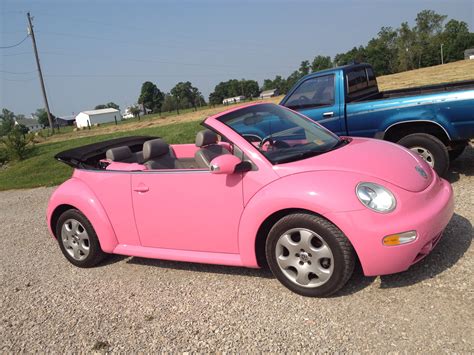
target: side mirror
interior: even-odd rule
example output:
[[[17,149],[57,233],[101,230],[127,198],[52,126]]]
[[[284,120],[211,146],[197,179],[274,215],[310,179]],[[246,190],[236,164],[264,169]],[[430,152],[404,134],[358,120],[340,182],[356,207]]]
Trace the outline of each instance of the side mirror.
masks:
[[[210,164],[210,171],[214,174],[230,174],[234,173],[237,165],[241,163],[241,160],[237,157],[233,155],[229,154],[225,154],[217,157],[212,160]]]

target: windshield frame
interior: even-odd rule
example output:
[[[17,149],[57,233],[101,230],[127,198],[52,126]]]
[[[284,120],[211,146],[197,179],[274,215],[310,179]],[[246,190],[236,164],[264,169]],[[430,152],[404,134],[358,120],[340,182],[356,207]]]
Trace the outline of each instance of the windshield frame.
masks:
[[[344,145],[349,141],[338,136],[329,130],[302,114],[289,108],[271,103],[256,103],[225,113],[215,119],[227,127],[248,143],[252,147],[254,151],[258,152],[262,157],[272,165],[278,165],[306,159],[318,155],[322,155]],[[238,115],[244,116],[246,112],[241,111],[247,111],[251,112],[257,107],[262,107],[262,106],[266,107],[271,106],[290,113],[304,120],[318,130],[325,131],[323,132],[335,139],[333,144],[322,151],[317,151],[309,149],[303,149],[299,151],[294,151],[292,155],[284,157],[280,159],[273,159],[266,154],[256,146],[246,139],[241,132],[237,131],[234,127],[227,123],[228,121]],[[298,127],[304,130],[303,126]]]

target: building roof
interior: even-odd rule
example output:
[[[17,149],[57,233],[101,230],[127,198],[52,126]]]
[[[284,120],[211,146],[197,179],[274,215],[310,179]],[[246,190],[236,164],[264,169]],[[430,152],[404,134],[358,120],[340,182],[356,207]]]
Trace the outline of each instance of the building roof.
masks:
[[[92,115],[96,115],[108,113],[118,113],[119,111],[119,110],[112,108],[107,108],[103,109],[93,110],[83,111],[79,112],[90,116]]]
[[[37,119],[29,118],[26,118],[22,119],[15,119],[15,121],[18,125],[19,124],[26,126],[38,125],[40,124]]]
[[[268,94],[272,94],[278,89],[272,89],[270,90],[266,90],[261,92],[261,95]]]

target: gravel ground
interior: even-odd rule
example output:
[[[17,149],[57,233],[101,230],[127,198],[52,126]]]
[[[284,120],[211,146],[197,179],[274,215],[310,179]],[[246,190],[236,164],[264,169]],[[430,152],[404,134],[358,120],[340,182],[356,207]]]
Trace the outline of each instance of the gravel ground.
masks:
[[[74,267],[65,260],[56,243],[48,234],[45,222],[45,210],[52,188],[0,192],[0,352],[39,351],[71,352],[140,351],[283,351],[434,352],[474,352],[473,287],[474,249],[471,245],[474,219],[474,149],[470,148],[453,166],[450,178],[456,194],[456,213],[437,247],[428,257],[405,273],[368,279],[357,272],[343,291],[329,299],[304,298],[288,291],[273,278],[268,270],[260,270],[192,264],[135,258],[112,257],[104,266],[86,270]]]

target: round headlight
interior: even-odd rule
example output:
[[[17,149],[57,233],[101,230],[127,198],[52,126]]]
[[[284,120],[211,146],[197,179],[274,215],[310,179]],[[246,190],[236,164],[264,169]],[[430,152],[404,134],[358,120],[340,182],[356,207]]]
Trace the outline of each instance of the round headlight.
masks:
[[[356,189],[356,193],[358,198],[362,204],[371,209],[377,212],[383,213],[387,213],[393,211],[396,206],[396,200],[393,194],[389,190],[382,186],[374,183],[366,182],[362,182],[357,185]]]

